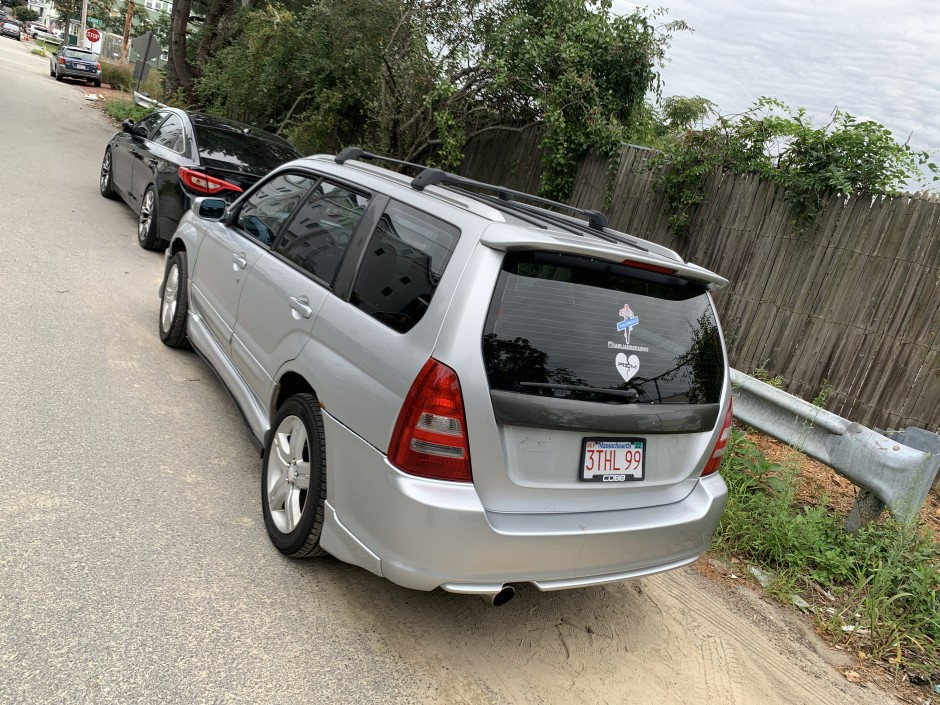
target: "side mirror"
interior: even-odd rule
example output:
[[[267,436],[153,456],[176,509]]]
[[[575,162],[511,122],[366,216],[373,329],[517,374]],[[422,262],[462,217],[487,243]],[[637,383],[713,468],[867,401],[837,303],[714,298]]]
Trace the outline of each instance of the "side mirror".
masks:
[[[224,199],[209,197],[199,197],[194,200],[192,208],[193,212],[201,219],[211,221],[222,221],[226,214],[227,203]]]
[[[123,132],[130,134],[134,134],[134,129],[135,125],[134,121],[129,119],[125,119],[121,124],[121,128]]]

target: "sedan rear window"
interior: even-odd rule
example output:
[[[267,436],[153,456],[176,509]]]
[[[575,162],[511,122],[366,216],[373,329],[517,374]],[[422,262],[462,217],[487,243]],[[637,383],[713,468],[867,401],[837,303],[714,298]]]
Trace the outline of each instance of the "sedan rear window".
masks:
[[[723,384],[724,354],[714,313],[704,286],[686,279],[593,259],[553,253],[532,252],[507,254],[484,329],[483,347],[486,370],[491,389],[534,395],[609,403],[652,403],[717,404]]]
[[[263,175],[286,162],[298,158],[299,153],[288,144],[229,129],[215,129],[195,124],[195,136],[201,161],[206,166]]]

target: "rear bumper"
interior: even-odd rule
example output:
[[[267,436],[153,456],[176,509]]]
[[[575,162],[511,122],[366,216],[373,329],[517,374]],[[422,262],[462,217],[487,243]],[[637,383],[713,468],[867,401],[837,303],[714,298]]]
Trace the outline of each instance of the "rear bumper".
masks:
[[[422,479],[406,475],[390,465],[384,455],[325,413],[327,443],[329,504],[321,544],[339,559],[360,565],[403,586],[426,591],[439,587],[461,593],[493,593],[506,583],[530,582],[544,590],[571,588],[625,579],[667,570],[692,562],[706,550],[724,509],[728,489],[718,474],[702,479],[684,500],[669,505],[639,509],[570,514],[515,514],[486,512],[472,485]]]
[[[101,72],[94,72],[71,69],[60,65],[58,70],[60,76],[68,78],[77,78],[93,81],[101,81]]]

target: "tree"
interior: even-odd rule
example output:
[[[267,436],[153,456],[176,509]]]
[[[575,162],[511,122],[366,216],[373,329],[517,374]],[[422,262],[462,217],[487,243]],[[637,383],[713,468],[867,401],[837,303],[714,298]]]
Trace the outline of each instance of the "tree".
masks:
[[[31,22],[39,19],[39,13],[27,7],[18,6],[14,8],[14,15],[16,19],[22,22]]]
[[[104,30],[119,35],[123,35],[129,2],[125,0],[114,10],[109,6],[99,0],[98,2],[89,2],[89,16],[101,21]],[[154,29],[155,23],[150,14],[141,4],[135,3],[132,21],[132,36],[138,36]]]
[[[802,229],[811,222],[825,199],[835,193],[865,192],[878,195],[896,195],[911,181],[927,186],[924,170],[938,180],[938,167],[930,161],[928,152],[916,152],[907,144],[898,143],[887,128],[871,120],[860,121],[836,108],[827,124],[816,126],[804,108],[793,109],[776,99],[762,98],[741,115],[718,116],[713,125],[699,130],[687,130],[680,139],[667,147],[652,164],[664,167],[660,178],[674,211],[669,223],[676,233],[685,233],[695,209],[703,199],[706,179],[717,170],[751,173],[770,179],[783,188],[793,210],[795,224]]]
[[[638,11],[620,18],[612,13],[610,0],[319,0],[233,11],[220,5],[221,19],[194,37],[195,49],[185,44],[175,23],[171,29],[169,75],[202,107],[284,133],[304,151],[333,150],[353,142],[389,155],[452,167],[459,163],[465,144],[476,135],[493,130],[522,130],[539,124],[545,130],[545,192],[554,197],[568,197],[577,160],[589,150],[612,153],[639,123],[645,94],[658,86],[658,71],[671,33],[686,27],[679,23],[656,27],[656,16]],[[189,16],[182,0],[173,9]]]

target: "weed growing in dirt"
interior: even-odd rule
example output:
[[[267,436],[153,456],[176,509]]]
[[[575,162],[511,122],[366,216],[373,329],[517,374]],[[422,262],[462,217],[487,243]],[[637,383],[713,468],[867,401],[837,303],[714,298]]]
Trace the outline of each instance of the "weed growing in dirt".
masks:
[[[104,111],[114,119],[120,122],[126,119],[130,119],[136,122],[141,118],[153,110],[136,105],[133,101],[126,99],[112,99],[105,101],[103,107]]]
[[[798,593],[815,607],[822,630],[836,642],[867,650],[872,658],[900,667],[940,670],[940,546],[916,526],[903,525],[889,519],[849,535],[842,530],[843,517],[829,513],[824,496],[812,507],[795,502],[797,478],[795,464],[782,465],[769,462],[743,432],[733,429],[721,472],[729,487],[729,502],[715,538],[716,551],[759,566],[775,575],[767,590],[783,601]]]

